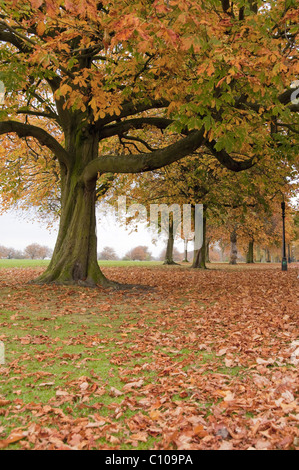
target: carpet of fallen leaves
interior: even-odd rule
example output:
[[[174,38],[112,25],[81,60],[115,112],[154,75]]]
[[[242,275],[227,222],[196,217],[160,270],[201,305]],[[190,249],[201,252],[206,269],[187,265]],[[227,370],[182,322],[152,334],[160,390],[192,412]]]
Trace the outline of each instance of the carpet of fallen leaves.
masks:
[[[0,366],[0,448],[39,449],[113,449],[201,450],[296,449],[299,445],[298,373],[299,355],[298,326],[299,298],[298,267],[282,273],[280,269],[229,269],[199,271],[179,267],[131,268],[104,268],[106,276],[118,282],[150,286],[151,289],[114,290],[28,285],[27,281],[39,275],[40,269],[0,269],[0,338],[8,349],[11,340],[10,329],[14,328],[14,337],[20,344],[40,347],[30,359],[39,365],[31,378],[24,365],[26,352]],[[47,330],[52,321],[63,321],[80,326],[86,316],[93,329],[82,326],[67,337],[57,337]],[[50,367],[57,360],[62,368],[71,362],[77,374],[73,376],[69,369],[57,386]],[[101,377],[96,366],[100,352],[112,367],[105,378]],[[18,384],[26,376],[28,389],[36,387],[36,399],[29,401],[24,390],[18,390]],[[66,346],[83,344],[85,354],[68,354]],[[38,400],[38,390],[50,389],[48,402]],[[1,386],[11,384],[12,394],[6,395],[1,392]],[[38,331],[33,320],[38,316],[43,327]],[[2,312],[9,311],[9,321],[2,322]],[[99,333],[94,327],[99,323]]]

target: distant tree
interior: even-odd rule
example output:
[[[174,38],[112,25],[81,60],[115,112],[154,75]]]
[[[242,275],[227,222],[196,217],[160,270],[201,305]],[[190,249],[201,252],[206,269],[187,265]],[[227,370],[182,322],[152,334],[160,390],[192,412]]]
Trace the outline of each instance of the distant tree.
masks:
[[[0,259],[7,258],[8,253],[7,250],[8,250],[7,247],[0,245],[0,258],[2,258]]]
[[[43,246],[45,245],[41,246],[40,247],[40,255],[41,259],[50,258],[52,256],[53,250],[47,246]]]
[[[25,257],[25,255],[23,251],[21,250],[13,250],[13,258],[16,259],[24,259]]]
[[[151,254],[147,246],[137,246],[131,250],[126,254],[125,258],[132,260],[138,260],[143,261],[152,259],[151,258]]]
[[[173,259],[175,262],[179,262],[182,261],[183,255],[183,254],[179,252],[179,251],[175,246],[173,249]],[[158,258],[161,261],[165,261],[166,253],[166,249],[163,249]]]
[[[118,257],[115,251],[112,247],[107,246],[103,248],[102,252],[99,253],[98,258],[100,260],[117,260],[118,258]]]
[[[6,258],[9,259],[15,259],[16,257],[16,250],[14,248],[10,247],[8,247],[7,250],[7,254]]]
[[[43,259],[47,257],[51,256],[52,251],[49,247],[40,245],[37,243],[32,243],[26,247],[24,251],[25,255],[30,258],[33,259]]]

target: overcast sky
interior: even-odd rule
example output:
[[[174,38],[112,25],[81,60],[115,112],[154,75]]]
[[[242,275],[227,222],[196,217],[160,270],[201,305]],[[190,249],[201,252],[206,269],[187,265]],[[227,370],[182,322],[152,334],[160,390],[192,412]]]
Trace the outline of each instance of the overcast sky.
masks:
[[[36,243],[54,248],[57,235],[58,223],[54,224],[53,228],[48,228],[46,222],[43,223],[36,218],[35,221],[32,215],[30,217],[24,212],[18,210],[14,210],[0,216],[0,245],[11,247],[22,250],[29,244]],[[147,245],[153,256],[158,256],[166,245],[166,241],[165,237],[159,237],[156,244],[152,243],[153,235],[144,226],[139,224],[137,232],[132,232],[119,226],[113,214],[104,215],[97,212],[97,225],[98,253],[106,246],[113,247],[118,255],[122,257],[132,248],[139,245]],[[175,246],[183,253],[183,241],[176,240]]]

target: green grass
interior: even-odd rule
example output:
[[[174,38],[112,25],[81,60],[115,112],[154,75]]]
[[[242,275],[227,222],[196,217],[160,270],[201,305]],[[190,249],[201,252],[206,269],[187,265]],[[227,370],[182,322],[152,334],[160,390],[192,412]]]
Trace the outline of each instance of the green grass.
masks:
[[[114,260],[116,261],[108,260],[100,260],[98,264],[102,267],[152,267],[159,266],[168,269],[185,269],[191,267],[191,263],[182,263],[178,265],[170,266],[163,266],[163,261],[134,261]],[[227,263],[210,263],[207,265],[209,269],[237,271],[241,270],[262,269],[273,269],[281,266],[279,263],[255,263],[251,265],[244,263],[239,263],[233,267]],[[43,267],[48,265],[50,261],[49,260],[13,259],[0,259],[0,268],[10,268]]]
[[[21,259],[0,259],[0,268],[15,268],[15,267],[19,268],[34,267],[41,267],[46,266],[49,264],[49,260],[41,260]]]

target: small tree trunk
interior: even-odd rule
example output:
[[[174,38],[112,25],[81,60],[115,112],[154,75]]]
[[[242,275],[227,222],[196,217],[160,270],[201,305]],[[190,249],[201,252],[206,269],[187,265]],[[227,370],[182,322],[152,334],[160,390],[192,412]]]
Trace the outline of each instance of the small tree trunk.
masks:
[[[262,262],[262,258],[260,246],[257,246],[257,256],[256,254],[257,258],[257,262],[261,263]]]
[[[255,263],[254,262],[254,241],[252,240],[250,240],[248,246],[248,250],[246,258],[246,262],[249,264]]]
[[[291,263],[292,261],[291,250],[292,252],[290,244],[288,244],[288,263]]]
[[[222,244],[220,244],[221,256],[221,260],[222,264],[224,262],[225,246]]]
[[[203,217],[202,238],[202,245],[200,249],[194,251],[193,259],[192,268],[207,269],[206,266],[206,208],[204,204],[203,206]]]
[[[206,263],[210,263],[210,239],[207,239],[206,244]]]
[[[184,262],[188,263],[188,252],[187,248],[188,244],[188,239],[184,239],[184,258],[182,262]]]
[[[267,263],[271,263],[271,258],[270,251],[267,247],[266,252],[266,261]]]
[[[162,264],[167,265],[174,265],[178,264],[173,260],[174,237],[174,231],[173,218],[171,217],[169,217],[169,233],[168,238],[166,251],[164,263]]]
[[[234,228],[230,235],[231,249],[230,259],[230,263],[228,264],[235,265],[237,264],[237,235],[236,228]]]

